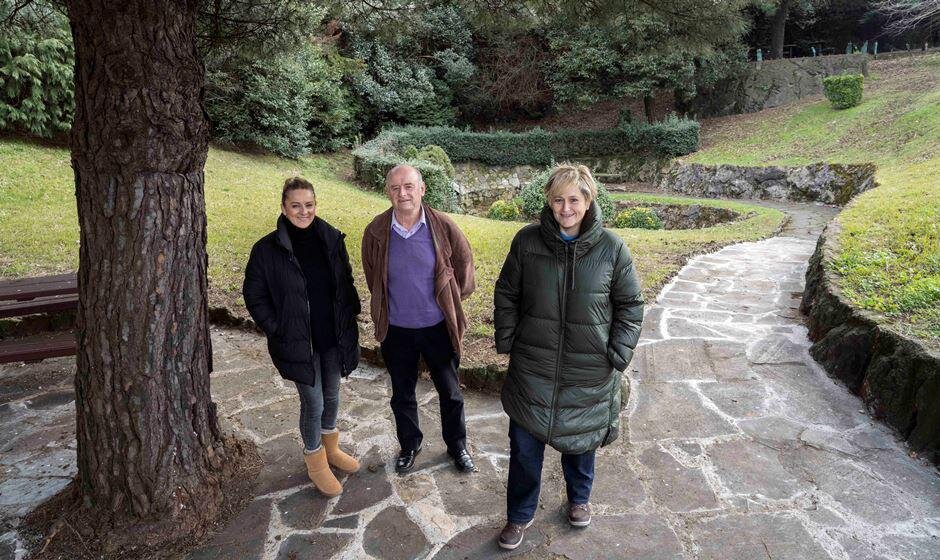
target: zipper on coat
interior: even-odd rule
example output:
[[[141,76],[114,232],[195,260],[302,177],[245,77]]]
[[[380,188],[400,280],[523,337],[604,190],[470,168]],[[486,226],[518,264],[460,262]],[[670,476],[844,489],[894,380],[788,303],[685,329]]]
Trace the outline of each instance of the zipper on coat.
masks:
[[[334,329],[337,341],[337,354],[339,358],[341,369],[343,375],[351,373],[351,369],[347,363],[345,354],[340,343],[341,334],[343,326],[340,324],[337,303],[339,305],[340,279],[335,276],[334,271],[343,269],[340,265],[343,263],[338,263],[338,249],[339,245],[346,237],[345,233],[340,233],[339,241],[329,250],[328,259],[331,269],[331,274],[333,277],[333,290],[334,310],[333,319]]]
[[[568,261],[568,251],[569,247],[567,243],[565,246],[560,307],[560,326],[558,350],[557,352],[555,373],[553,383],[553,392],[550,411],[549,426],[547,440],[551,443],[553,434],[555,412],[559,390],[560,376],[562,361],[566,327],[565,323],[566,319],[566,312]]]
[[[311,367],[315,367],[313,363],[314,359],[314,350],[313,346],[312,333],[308,332],[310,331],[311,312],[310,308],[309,297],[307,291],[307,280],[299,263],[294,257],[292,252],[289,257],[290,262],[294,264],[301,273],[301,277],[303,278],[304,286],[304,293],[307,312],[307,324],[309,347],[310,352],[309,357],[311,363]]]

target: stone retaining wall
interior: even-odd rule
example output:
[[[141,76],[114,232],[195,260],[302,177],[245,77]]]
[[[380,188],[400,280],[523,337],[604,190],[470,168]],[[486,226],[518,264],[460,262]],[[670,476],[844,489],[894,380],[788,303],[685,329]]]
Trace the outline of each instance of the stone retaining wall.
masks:
[[[714,166],[692,163],[675,162],[660,176],[659,189],[691,196],[714,198],[721,197],[753,199],[769,199],[802,202],[820,202],[830,204],[845,205],[853,196],[877,186],[874,177],[876,168],[874,164],[842,164],[820,163],[797,167],[750,167],[727,165]]]
[[[542,169],[532,166],[509,166],[497,167],[473,162],[475,163],[459,163],[454,165],[456,173],[454,183],[458,204],[465,210],[473,209],[486,210],[495,200],[509,200],[518,195],[522,187]]]
[[[491,166],[474,162],[454,164],[456,175],[454,181],[454,186],[459,206],[465,210],[474,209],[484,211],[496,200],[508,200],[519,194],[522,187],[543,168],[525,165],[517,166]],[[582,163],[590,168],[598,180],[608,182],[639,181],[644,182],[654,182],[667,165],[669,160],[652,159],[628,155],[597,158],[579,158],[575,163]]]
[[[940,462],[940,352],[928,350],[917,342],[884,327],[885,321],[876,314],[856,308],[842,296],[834,274],[825,267],[838,253],[837,239],[841,228],[835,218],[820,237],[814,254],[810,261],[801,309],[808,317],[809,337],[814,343],[809,352],[831,375],[843,381],[849,389],[860,396],[875,415],[897,430],[909,443],[915,451],[922,452],[934,462]]]
[[[689,112],[700,118],[754,112],[787,104],[805,97],[822,93],[822,79],[827,76],[848,73],[868,75],[869,54],[851,54],[770,60],[750,63],[746,72],[738,78],[722,82],[710,89],[699,94],[689,105]]]

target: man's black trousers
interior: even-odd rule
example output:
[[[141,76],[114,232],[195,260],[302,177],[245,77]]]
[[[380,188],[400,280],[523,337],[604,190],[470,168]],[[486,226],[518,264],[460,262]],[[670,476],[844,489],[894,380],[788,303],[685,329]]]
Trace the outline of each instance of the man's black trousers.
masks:
[[[385,339],[381,344],[382,355],[391,378],[392,390],[391,407],[395,418],[397,435],[402,451],[415,450],[421,446],[423,435],[420,429],[415,392],[418,375],[419,357],[425,360],[439,397],[443,439],[451,456],[465,448],[466,436],[463,396],[460,389],[457,373],[459,359],[452,346],[445,322],[430,327],[413,329],[390,325]]]

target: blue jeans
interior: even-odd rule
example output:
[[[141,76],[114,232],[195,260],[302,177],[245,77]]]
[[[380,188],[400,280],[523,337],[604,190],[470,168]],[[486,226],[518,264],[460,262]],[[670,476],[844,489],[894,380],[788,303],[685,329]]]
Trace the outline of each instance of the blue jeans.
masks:
[[[533,519],[538,502],[545,444],[538,440],[515,422],[510,421],[509,431],[510,445],[510,460],[507,490],[507,518],[508,522],[524,524]],[[594,475],[595,449],[581,454],[563,454],[561,459],[566,485],[567,497],[570,504],[585,504],[589,502]]]
[[[316,385],[312,386],[300,383],[295,383],[300,397],[300,408],[299,429],[306,450],[311,451],[321,447],[321,430],[335,430],[338,412],[339,400],[339,389],[341,374],[341,366],[339,362],[338,348],[333,349],[316,353],[314,357],[314,366],[316,378]]]

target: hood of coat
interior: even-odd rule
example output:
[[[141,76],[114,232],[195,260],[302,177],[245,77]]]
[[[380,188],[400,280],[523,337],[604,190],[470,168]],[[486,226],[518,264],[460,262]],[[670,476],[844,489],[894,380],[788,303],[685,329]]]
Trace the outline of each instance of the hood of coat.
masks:
[[[338,243],[345,235],[319,217],[318,215],[314,220],[310,227],[315,228],[318,236],[324,243],[328,254],[332,253]],[[293,254],[293,249],[288,229],[288,220],[283,214],[278,217],[275,239],[278,246]]]
[[[576,258],[589,251],[598,241],[603,233],[603,224],[602,213],[595,199],[586,213],[581,224],[579,236],[572,242]],[[566,249],[566,242],[561,238],[559,225],[554,216],[550,207],[545,204],[540,216],[540,235],[547,246],[551,248],[557,256],[563,257]]]

